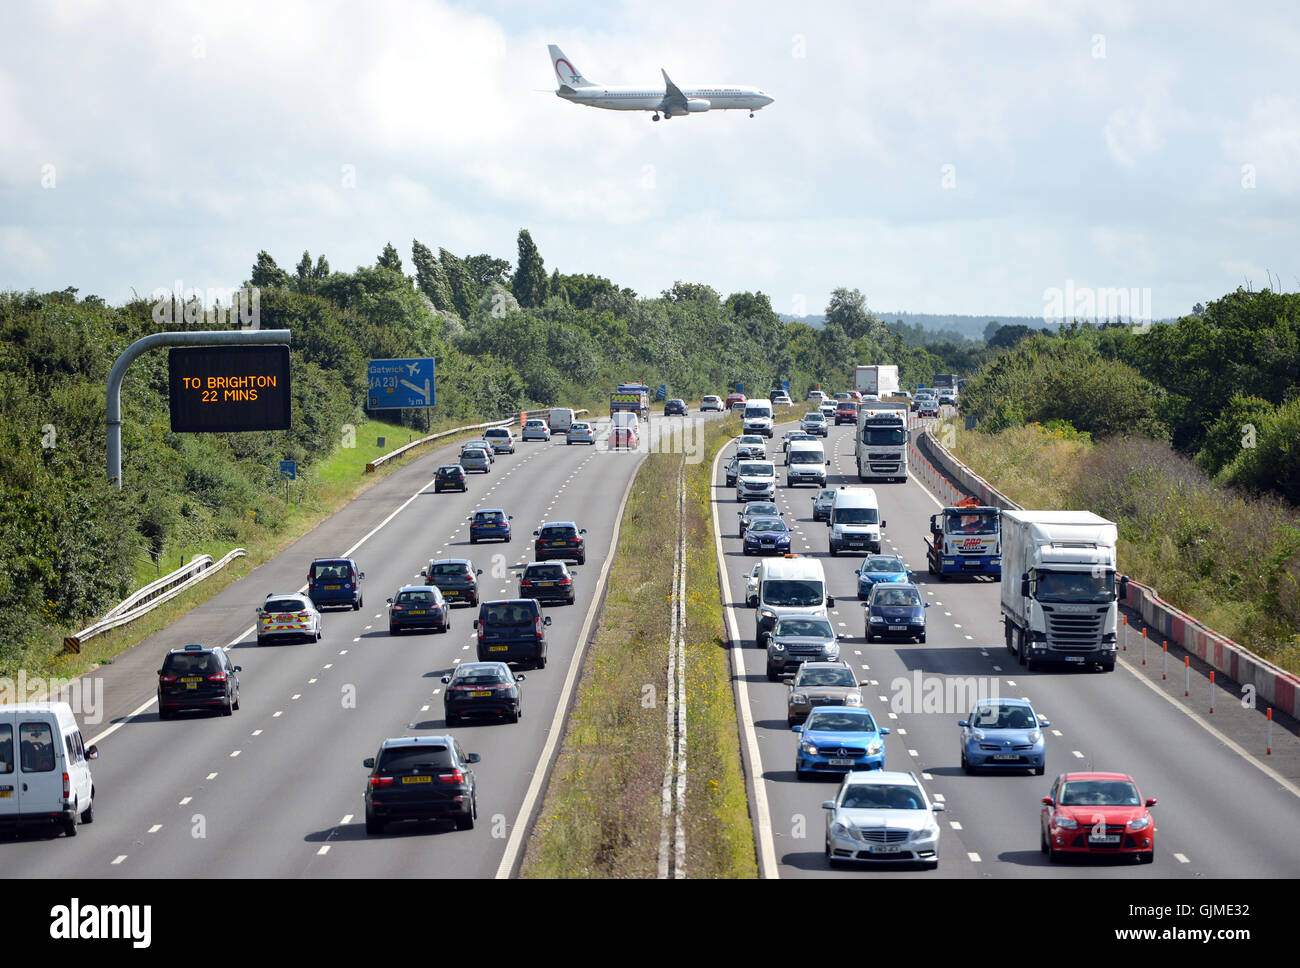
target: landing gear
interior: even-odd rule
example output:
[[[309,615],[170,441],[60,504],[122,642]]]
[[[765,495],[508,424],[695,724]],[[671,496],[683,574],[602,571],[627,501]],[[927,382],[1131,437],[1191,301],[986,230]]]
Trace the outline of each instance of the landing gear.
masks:
[[[755,117],[754,113],[751,111],[749,115],[749,116],[751,119]]]
[[[658,113],[654,113],[651,120],[656,122],[660,120],[659,114]]]

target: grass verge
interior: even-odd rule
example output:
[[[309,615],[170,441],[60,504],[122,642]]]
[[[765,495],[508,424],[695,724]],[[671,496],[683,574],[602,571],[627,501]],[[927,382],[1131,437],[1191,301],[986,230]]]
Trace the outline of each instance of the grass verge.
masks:
[[[579,689],[567,722],[566,733],[522,867],[523,877],[653,878],[657,876],[666,739],[666,698],[672,576],[676,533],[664,523],[676,521],[679,454],[650,454],[641,466],[626,508],[598,627],[586,657]],[[687,586],[684,690],[687,709],[687,800],[685,826],[687,876],[701,878],[755,878],[757,870],[741,756],[710,516],[711,460],[719,448],[739,431],[739,420],[732,415],[706,430],[702,462],[687,464],[685,513]]]

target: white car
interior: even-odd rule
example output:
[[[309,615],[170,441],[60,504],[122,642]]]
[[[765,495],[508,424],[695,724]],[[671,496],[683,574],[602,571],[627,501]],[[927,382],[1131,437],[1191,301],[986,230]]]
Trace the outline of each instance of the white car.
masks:
[[[919,862],[933,869],[938,867],[940,828],[934,814],[944,810],[944,803],[931,801],[913,773],[881,771],[847,773],[835,798],[822,803],[826,821],[825,856],[831,867],[838,862]]]
[[[777,393],[770,398],[771,402],[774,406],[781,405],[789,405],[792,403],[791,399],[787,393]]]
[[[836,408],[836,403],[832,400],[826,400],[828,401],[823,401],[819,408],[819,412],[827,419],[833,419]]]
[[[710,411],[723,412],[725,408],[722,400],[719,396],[710,395],[702,398],[700,406],[700,412],[708,412]]]
[[[758,598],[758,586],[760,569],[762,563],[760,562],[753,566],[752,570],[746,577],[746,605],[752,608],[757,606]]]
[[[583,443],[594,445],[596,441],[594,432],[590,423],[586,422],[575,422],[571,424],[567,437],[566,444]]]
[[[513,454],[515,450],[515,442],[513,433],[507,426],[498,428],[490,428],[484,432],[484,439],[488,441],[496,453],[508,453]]]
[[[321,614],[309,596],[295,593],[273,594],[267,596],[262,606],[258,607],[257,636],[258,646],[269,642],[286,639],[293,640],[319,641],[323,636]]]
[[[826,395],[821,390],[813,389],[815,390],[810,390],[807,396],[807,401],[815,401],[819,403],[826,399]]]
[[[522,441],[537,440],[549,441],[551,438],[551,432],[546,422],[540,419],[527,419],[521,432],[521,437]]]

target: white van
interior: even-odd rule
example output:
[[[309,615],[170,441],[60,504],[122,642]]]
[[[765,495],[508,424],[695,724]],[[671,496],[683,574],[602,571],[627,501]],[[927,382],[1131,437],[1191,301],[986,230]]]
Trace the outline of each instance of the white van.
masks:
[[[774,625],[779,618],[791,616],[826,616],[826,608],[835,606],[833,597],[827,594],[824,572],[820,561],[812,558],[792,556],[765,559],[760,562],[757,583],[757,605],[756,644],[761,648],[766,648]]]
[[[88,761],[99,757],[96,747],[85,748],[81,734],[69,704],[65,702],[29,702],[0,705],[0,826],[15,826],[19,824],[59,824],[68,836],[76,836],[78,823],[93,823],[94,786]]]
[[[813,484],[819,487],[826,487],[827,469],[830,462],[825,456],[823,445],[820,441],[810,440],[792,440],[787,455],[787,486],[791,487],[801,484]]]
[[[829,545],[830,555],[835,556],[842,550],[859,550],[878,553],[882,550],[881,533],[887,524],[881,518],[874,488],[850,487],[841,487],[835,493],[827,523],[830,530]]]
[[[746,402],[743,413],[742,422],[744,434],[758,434],[771,439],[774,433],[773,410],[771,400],[754,399]]]
[[[624,428],[631,429],[635,434],[640,435],[639,418],[637,414],[631,411],[616,411],[610,415],[610,424],[611,428]]]
[[[551,432],[557,434],[567,434],[575,418],[574,410],[570,408],[551,408],[548,413],[548,421]]]

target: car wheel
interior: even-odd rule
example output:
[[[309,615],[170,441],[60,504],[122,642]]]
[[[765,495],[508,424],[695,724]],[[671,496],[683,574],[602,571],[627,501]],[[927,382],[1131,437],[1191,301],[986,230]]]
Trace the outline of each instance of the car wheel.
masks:
[[[1049,846],[1045,831],[1043,829],[1040,822],[1040,853],[1047,854],[1049,850]]]
[[[866,641],[870,644],[875,642],[875,636],[868,631],[866,634]]]
[[[92,786],[91,802],[85,810],[80,815],[80,822],[83,824],[91,824],[94,820],[94,810],[93,799],[94,791]]]
[[[1147,864],[1152,864],[1155,858],[1154,847],[1151,851],[1144,853],[1138,855],[1140,863]]]
[[[1023,663],[1027,672],[1033,672],[1037,668],[1038,664],[1034,659],[1027,657],[1023,657]]]
[[[239,695],[237,691],[234,698],[233,707],[234,710],[238,710],[240,708]]]
[[[514,710],[506,718],[506,722],[513,724],[518,724],[520,717],[519,710]]]
[[[1049,863],[1059,863],[1062,859],[1061,855],[1055,848],[1050,838],[1047,838],[1047,851]]]
[[[475,821],[475,811],[473,807],[462,816],[455,817],[455,829],[463,831],[473,829]]]
[[[385,826],[384,822],[374,819],[367,814],[365,822],[365,827],[367,835],[379,835],[383,833]]]
[[[547,657],[543,654],[537,657],[535,661],[535,668],[539,669],[543,669],[546,667]]]
[[[1041,766],[1035,767],[1033,771],[1034,775],[1040,776],[1044,775],[1045,770],[1045,766]]]
[[[768,663],[766,671],[767,680],[770,682],[778,682],[779,676],[770,662]]]
[[[921,633],[919,637],[919,644],[926,644],[926,633]]]
[[[261,646],[265,645],[266,640],[264,636],[259,635],[257,638],[257,646]]]
[[[469,540],[472,545],[477,543],[477,539],[475,536],[471,535]]]
[[[233,715],[233,701],[231,696],[227,695],[225,702],[221,710],[223,716],[229,716]]]
[[[161,720],[168,720],[172,718],[173,713],[160,705],[159,707],[158,718]]]
[[[796,776],[797,780],[802,781],[806,781],[810,779],[810,774],[808,771],[804,771],[796,769]]]
[[[577,558],[577,564],[581,566],[581,565],[585,565],[585,553]]]
[[[961,768],[966,775],[973,775],[974,771],[969,762],[964,749],[961,754]]]
[[[448,727],[457,726],[461,724],[461,718],[459,714],[451,713],[449,712],[445,714],[445,722]]]
[[[74,814],[70,817],[65,817],[62,822],[64,831],[67,837],[74,837],[77,835],[78,821],[79,818],[74,805]]]
[[[1102,663],[1100,667],[1100,671],[1104,673],[1109,672],[1113,672],[1115,666],[1113,662],[1108,663]]]
[[[831,557],[836,557],[838,553],[838,548],[833,543],[829,547],[829,553]]]
[[[479,599],[476,593],[471,600],[470,604],[475,607],[479,605]]]
[[[356,602],[352,603],[352,610],[356,611],[360,610],[362,604],[360,600]]]

